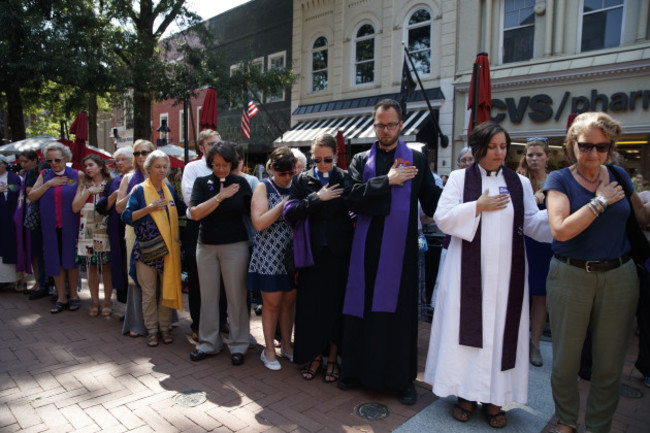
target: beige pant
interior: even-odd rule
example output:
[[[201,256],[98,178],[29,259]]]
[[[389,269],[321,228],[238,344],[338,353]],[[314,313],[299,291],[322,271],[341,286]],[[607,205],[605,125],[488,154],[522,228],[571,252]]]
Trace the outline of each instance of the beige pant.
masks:
[[[223,345],[219,335],[219,321],[220,276],[223,277],[228,308],[228,321],[230,330],[228,344],[231,353],[240,353],[245,354],[249,345],[249,314],[246,300],[247,296],[246,281],[249,258],[248,241],[222,245],[207,245],[198,243],[196,252],[201,298],[201,307],[199,329],[199,350],[211,354],[218,353]]]
[[[139,284],[142,290],[142,307],[145,326],[150,335],[159,331],[168,331],[172,320],[172,309],[161,304],[162,300],[162,296],[158,296],[157,285],[158,274],[155,268],[149,266],[139,261],[136,261],[136,273]]]

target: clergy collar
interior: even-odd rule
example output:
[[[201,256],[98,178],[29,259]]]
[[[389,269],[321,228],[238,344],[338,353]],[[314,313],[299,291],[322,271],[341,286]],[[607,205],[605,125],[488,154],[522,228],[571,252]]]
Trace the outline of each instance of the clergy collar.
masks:
[[[482,174],[487,176],[489,177],[491,176],[496,177],[501,171],[503,167],[503,165],[499,166],[497,170],[487,170],[483,168],[479,163],[478,165],[479,169]]]
[[[54,171],[54,174],[58,176],[62,176],[65,172],[65,168],[59,172]]]

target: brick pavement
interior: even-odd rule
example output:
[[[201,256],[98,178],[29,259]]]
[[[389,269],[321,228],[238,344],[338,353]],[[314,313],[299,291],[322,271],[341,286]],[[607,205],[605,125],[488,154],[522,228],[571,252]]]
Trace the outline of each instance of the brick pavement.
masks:
[[[189,320],[187,312],[180,313],[180,324],[173,332],[175,343],[154,348],[146,347],[145,340],[121,335],[121,323],[118,318],[124,307],[114,302],[114,315],[109,318],[91,318],[86,314],[90,304],[88,289],[81,291],[82,307],[78,312],[49,313],[51,302],[47,299],[28,301],[26,295],[5,291],[0,296],[0,432],[40,432],[44,431],[113,432],[199,432],[203,431],[234,432],[310,432],[323,431],[346,432],[391,432],[435,400],[429,386],[421,382],[429,334],[429,325],[421,322],[419,340],[418,403],[414,406],[400,405],[392,394],[359,390],[344,392],[318,379],[308,382],[299,377],[298,367],[281,358],[282,370],[276,373],[265,369],[259,359],[261,345],[248,351],[244,366],[232,367],[227,351],[196,364],[188,359],[193,344],[188,336]],[[650,398],[647,393],[641,400],[622,399],[615,421],[615,432],[646,432],[650,423]],[[380,421],[368,421],[356,415],[353,408],[369,400],[387,405],[391,415]],[[175,404],[174,398],[179,392],[198,390],[206,392],[208,400],[192,409]],[[639,374],[631,368],[636,352],[633,346],[626,365],[625,382],[640,389]],[[252,315],[250,332],[262,342],[261,319]]]

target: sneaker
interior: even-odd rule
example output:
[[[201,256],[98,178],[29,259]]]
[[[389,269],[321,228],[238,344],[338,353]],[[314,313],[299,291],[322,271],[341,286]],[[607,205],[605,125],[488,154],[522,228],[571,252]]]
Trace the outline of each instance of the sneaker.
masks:
[[[266,368],[267,368],[274,371],[281,370],[281,366],[280,362],[276,359],[275,361],[269,361],[267,360],[265,355],[265,351],[263,350],[261,354],[260,358]]]
[[[531,342],[529,343],[530,361],[530,362],[533,366],[540,367],[543,365],[543,361],[540,349]]]

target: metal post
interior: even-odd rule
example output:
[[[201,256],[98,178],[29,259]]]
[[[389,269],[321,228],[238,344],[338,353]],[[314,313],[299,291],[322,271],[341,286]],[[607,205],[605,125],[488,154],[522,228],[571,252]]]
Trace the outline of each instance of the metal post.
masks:
[[[473,79],[472,88],[473,86],[472,103],[472,129],[476,128],[477,122],[477,115],[479,95],[480,77],[480,71],[481,67],[479,63],[473,63],[473,71],[472,75]]]

